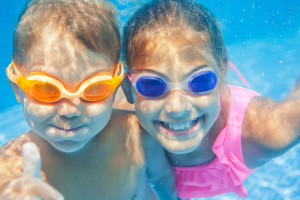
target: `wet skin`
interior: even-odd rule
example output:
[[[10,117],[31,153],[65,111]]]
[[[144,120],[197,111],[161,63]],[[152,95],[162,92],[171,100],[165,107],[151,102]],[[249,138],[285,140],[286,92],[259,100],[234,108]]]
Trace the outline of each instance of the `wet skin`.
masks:
[[[167,94],[159,98],[149,98],[142,96],[133,88],[133,93],[136,113],[142,126],[156,139],[160,142],[167,151],[167,154],[172,165],[181,166],[187,166],[200,165],[208,162],[214,159],[215,155],[212,151],[213,144],[220,131],[225,127],[230,103],[230,91],[226,84],[219,84],[214,90],[207,94],[201,95],[195,95],[185,90],[179,89],[172,90]],[[247,167],[252,168],[257,167],[282,154],[294,146],[299,143],[299,88],[298,86],[300,81],[299,80],[290,94],[283,101],[278,102],[268,97],[259,96],[251,98],[244,117],[242,128],[242,148],[244,161]],[[203,56],[189,44],[173,45],[171,41],[165,41],[159,45],[150,53],[141,57],[137,58],[133,64],[132,71],[133,74],[144,72],[150,73],[174,84],[181,82],[190,77],[196,72],[203,70],[214,70]]]
[[[220,111],[220,97],[219,86],[216,86],[214,90],[206,94],[201,95],[195,94],[185,90],[179,89],[175,89],[170,91],[165,95],[159,98],[148,98],[141,95],[134,89],[136,113],[142,126],[170,152],[174,154],[178,154],[189,153],[197,149],[214,123]],[[190,78],[196,73],[202,71],[214,71],[208,63],[193,47],[189,46],[172,47],[168,46],[168,51],[161,46],[156,48],[151,54],[138,59],[134,64],[133,73],[147,72],[162,79],[176,84]]]
[[[144,157],[143,140],[137,120],[133,113],[122,111],[111,111],[115,92],[101,101],[91,102],[78,98],[70,99],[65,98],[53,103],[42,103],[29,96],[16,85],[12,84],[18,100],[22,103],[26,120],[31,128],[28,132],[23,134],[3,147],[4,153],[0,155],[2,178],[0,185],[1,192],[8,182],[21,176],[23,159],[20,149],[25,142],[35,142],[41,154],[41,168],[43,176],[43,180],[51,185],[57,190],[62,193],[65,199],[134,199],[139,200],[152,199],[152,193],[148,181],[146,171],[146,158]],[[65,38],[54,38],[53,44],[49,44],[49,37],[47,34],[46,42],[41,42],[40,46],[35,46],[28,54],[28,59],[20,71],[25,76],[32,72],[43,72],[61,81],[69,92],[75,92],[85,79],[100,72],[110,75],[114,74],[115,68],[109,59],[102,55],[88,50],[74,40],[69,40]],[[157,158],[162,155],[161,151],[156,151],[158,155],[150,156]],[[154,180],[157,173],[154,170]]]

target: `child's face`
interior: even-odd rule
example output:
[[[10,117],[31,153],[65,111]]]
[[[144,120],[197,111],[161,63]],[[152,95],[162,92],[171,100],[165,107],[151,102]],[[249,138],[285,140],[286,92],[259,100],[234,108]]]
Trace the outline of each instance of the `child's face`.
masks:
[[[150,98],[143,96],[134,89],[135,104],[136,108],[136,113],[142,126],[170,152],[178,154],[191,152],[197,148],[217,118],[220,108],[220,103],[219,84],[213,90],[206,94],[195,94],[183,89],[175,89],[170,91],[162,97],[154,98]],[[168,81],[174,84],[179,83],[185,80],[189,80],[192,76],[198,72],[205,71],[215,71],[209,65],[207,61],[191,46],[179,46],[175,47],[169,44],[158,45],[151,54],[140,58],[134,63],[133,74],[140,74],[146,72],[147,75],[159,77],[164,81]]]
[[[81,149],[85,145],[106,126],[110,118],[115,92],[103,100],[90,102],[79,98],[70,99],[65,98],[53,103],[43,103],[38,101],[26,94],[23,90],[19,89],[19,93],[23,105],[25,118],[33,131],[42,137],[47,141],[55,148],[63,152],[74,152]],[[86,79],[96,73],[101,71],[112,74],[112,65],[109,60],[100,54],[92,53],[84,49],[72,49],[75,51],[67,51],[71,47],[49,51],[44,54],[37,56],[32,56],[36,52],[31,52],[31,59],[26,63],[29,72],[42,72],[60,81],[68,92],[76,92],[81,83]]]

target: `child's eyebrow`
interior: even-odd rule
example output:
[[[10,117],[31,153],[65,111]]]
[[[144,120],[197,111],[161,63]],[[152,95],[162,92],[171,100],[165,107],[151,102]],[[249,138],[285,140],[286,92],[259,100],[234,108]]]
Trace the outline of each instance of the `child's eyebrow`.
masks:
[[[140,70],[135,70],[137,71],[133,74],[143,73],[144,72],[148,72],[157,74],[161,75],[162,74],[157,71],[149,69],[138,69]]]
[[[168,80],[169,80],[169,78],[163,74],[162,74],[159,72],[154,70],[148,69],[140,69],[142,70],[137,70],[136,73],[148,72],[156,74],[163,77],[164,78]],[[185,75],[184,76],[185,78],[190,76],[197,71],[207,67],[206,63],[205,65],[200,65],[194,68],[189,72]]]
[[[165,79],[169,80],[169,78],[163,74],[160,73],[160,72],[150,69],[142,69],[138,70],[134,73],[136,74],[146,72],[153,73],[164,78]]]
[[[200,65],[198,66],[193,69],[188,73],[185,75],[185,78],[190,76],[197,71],[207,67],[207,65]]]

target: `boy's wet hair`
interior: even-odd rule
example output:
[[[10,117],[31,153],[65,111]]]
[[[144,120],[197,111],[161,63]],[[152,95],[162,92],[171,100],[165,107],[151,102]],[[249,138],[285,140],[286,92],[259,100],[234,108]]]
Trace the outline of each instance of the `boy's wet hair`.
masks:
[[[210,11],[200,4],[192,0],[153,0],[143,6],[129,19],[125,25],[123,33],[123,42],[122,46],[124,63],[129,67],[128,72],[132,66],[133,68],[133,62],[140,57],[150,54],[153,49],[162,41],[165,39],[170,40],[170,37],[177,39],[172,41],[184,40],[197,49],[201,53],[216,70],[222,79],[226,76],[228,56],[220,29],[215,18]],[[176,38],[176,34],[180,34],[180,36]],[[185,38],[182,38],[183,34]]]
[[[15,30],[14,37],[13,59],[17,66],[22,67],[25,63],[26,59],[30,59],[28,54],[33,47],[40,42],[41,35],[43,30],[50,27],[51,31],[56,32],[60,31],[62,35],[70,35],[71,40],[75,41],[90,51],[98,53],[108,58],[114,66],[119,62],[120,56],[120,35],[118,23],[115,14],[115,10],[113,5],[107,1],[103,0],[31,0],[21,15]]]

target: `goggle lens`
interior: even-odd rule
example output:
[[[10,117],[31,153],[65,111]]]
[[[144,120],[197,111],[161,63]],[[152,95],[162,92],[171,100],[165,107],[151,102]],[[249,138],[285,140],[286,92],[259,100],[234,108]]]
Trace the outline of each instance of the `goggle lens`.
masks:
[[[162,80],[156,77],[151,77],[145,76],[147,77],[142,77],[136,81],[136,87],[139,93],[144,96],[149,97],[157,97],[161,96],[166,92],[167,88],[167,87],[166,83]]]
[[[136,81],[136,85],[135,85],[138,92],[142,95],[146,97],[154,98],[162,96],[167,92],[168,88],[167,89],[167,84],[161,79],[157,77],[151,76],[143,76]],[[198,73],[191,77],[187,84],[188,84],[188,90],[193,93],[198,94],[204,94],[209,92],[215,88],[218,82],[218,78],[214,71],[203,71]]]
[[[38,101],[45,102],[53,102],[60,98],[61,92],[60,94],[60,90],[54,85],[46,82],[37,82],[33,84],[29,91],[31,96],[38,100]]]
[[[215,88],[216,84],[217,86],[218,79],[217,75],[214,72],[210,71],[203,71],[205,72],[201,72],[195,75],[189,80],[188,85],[189,90],[194,93],[199,94],[206,93],[210,91]]]
[[[112,87],[110,81],[103,81],[101,82],[97,82],[92,84],[86,88],[84,92],[84,96],[87,100],[92,101],[97,101],[102,99],[109,95]]]
[[[106,79],[108,78],[105,74],[106,80],[103,75],[98,75],[86,80],[81,84],[76,92],[71,93],[67,91],[62,83],[54,78],[43,73],[34,72],[28,75],[28,78],[26,78],[18,71],[13,62],[6,68],[6,73],[9,80],[15,83],[26,93],[37,100],[43,102],[48,103],[55,102],[63,98],[82,98],[89,101],[98,101],[110,95],[120,84],[124,76],[124,72],[123,65],[119,63],[115,74],[112,78]]]

